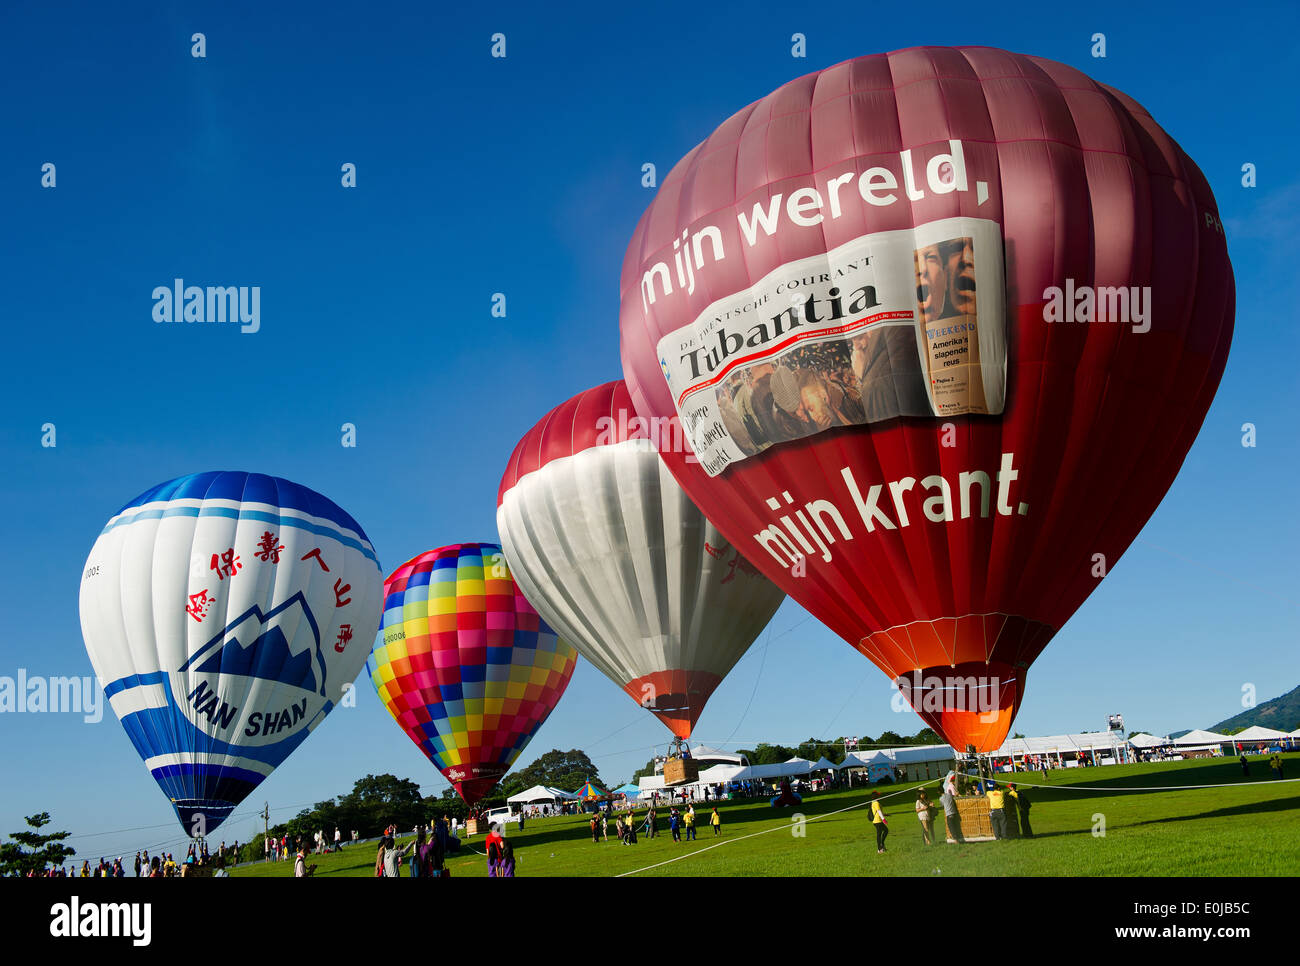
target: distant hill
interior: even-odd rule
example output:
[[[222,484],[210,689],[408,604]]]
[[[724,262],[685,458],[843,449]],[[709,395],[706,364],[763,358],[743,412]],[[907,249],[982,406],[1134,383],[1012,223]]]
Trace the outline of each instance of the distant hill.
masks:
[[[1254,707],[1218,723],[1208,730],[1223,733],[1227,730],[1236,731],[1256,725],[1288,732],[1300,728],[1300,686],[1283,695],[1258,704]]]

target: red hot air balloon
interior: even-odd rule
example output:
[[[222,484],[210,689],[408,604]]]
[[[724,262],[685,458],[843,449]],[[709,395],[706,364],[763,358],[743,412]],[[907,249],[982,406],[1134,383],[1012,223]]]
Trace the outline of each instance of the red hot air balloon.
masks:
[[[524,436],[512,454],[499,490],[498,527],[507,561],[526,598],[559,635],[681,738],[688,738],[709,696],[771,619],[785,595],[743,558],[694,506],[661,461],[658,450],[683,446],[678,420],[648,421],[637,415],[621,379],[583,392],[550,411]]]
[[[626,254],[621,281],[622,358],[634,404],[644,417],[681,416],[699,462],[666,452],[663,459],[704,514],[772,580],[895,679],[920,715],[955,746],[991,750],[1002,743],[1023,697],[1027,668],[1137,535],[1175,477],[1215,394],[1231,343],[1235,288],[1213,193],[1198,168],[1137,102],[1060,63],[986,48],[918,48],[855,59],[793,81],[731,117],[673,168],[638,225]]]

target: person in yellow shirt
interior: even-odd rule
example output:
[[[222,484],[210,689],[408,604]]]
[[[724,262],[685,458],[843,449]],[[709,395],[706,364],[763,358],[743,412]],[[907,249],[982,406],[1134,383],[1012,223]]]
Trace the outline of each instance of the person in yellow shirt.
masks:
[[[686,829],[686,841],[694,840],[696,837],[695,823],[696,817],[692,806],[685,811],[684,818]]]
[[[716,836],[720,835],[720,829],[721,823],[720,816],[717,806],[713,807],[710,819],[710,823]]]
[[[872,821],[875,827],[879,854],[886,852],[885,841],[888,834],[887,818],[881,805],[879,791],[872,792],[871,807]]]
[[[1004,808],[1004,793],[994,782],[986,794],[989,804],[991,821],[995,839],[1003,839],[1007,837],[1006,824]]]

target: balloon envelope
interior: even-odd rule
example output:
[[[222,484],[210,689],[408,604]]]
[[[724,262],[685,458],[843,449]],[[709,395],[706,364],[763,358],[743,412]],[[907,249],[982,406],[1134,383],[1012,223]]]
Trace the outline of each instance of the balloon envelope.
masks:
[[[544,416],[516,446],[501,482],[497,519],[505,555],[524,594],[550,624],[585,657],[681,738],[688,738],[709,696],[770,620],[785,596],[732,547],[689,500],[659,457],[658,447],[681,445],[675,421],[654,426],[637,415],[621,379],[581,393]]]
[[[990,750],[1000,745],[1020,704],[1029,665],[1133,540],[1174,478],[1215,394],[1232,340],[1233,278],[1215,201],[1202,173],[1138,103],[1064,65],[987,48],[917,48],[852,60],[791,82],[727,120],[666,176],[628,245],[621,282],[621,347],[626,381],[639,413],[657,419],[680,413],[699,462],[666,451],[663,459],[704,514],[773,581],[894,678],[926,721],[955,745]]]
[[[110,519],[88,557],[80,590],[80,616],[87,652],[116,714],[190,835],[208,834],[321,723],[359,673],[380,617],[381,573],[374,550],[358,523],[326,497],[291,482],[261,474],[215,472],[177,478],[143,493]]]
[[[499,545],[470,543],[439,548],[419,555],[398,568],[384,583],[385,601],[382,623],[367,665],[373,683],[389,713],[471,806],[503,777],[559,701],[573,673],[578,653],[545,624],[516,587]]]

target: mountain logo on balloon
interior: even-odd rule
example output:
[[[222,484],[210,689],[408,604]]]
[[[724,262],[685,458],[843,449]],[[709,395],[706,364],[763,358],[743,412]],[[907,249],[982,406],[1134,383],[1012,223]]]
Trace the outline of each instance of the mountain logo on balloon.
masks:
[[[322,650],[318,624],[303,593],[299,591],[283,603],[264,613],[256,604],[233,620],[186,661],[179,670],[208,674],[223,674],[266,679],[316,692],[325,698],[327,670]],[[312,645],[294,652],[292,642],[281,629],[281,615],[300,613],[302,621],[311,631]]]

